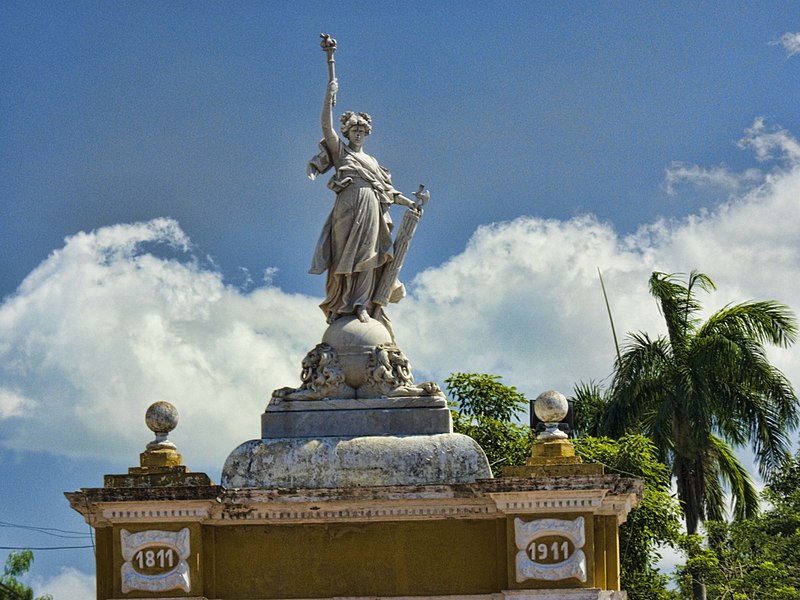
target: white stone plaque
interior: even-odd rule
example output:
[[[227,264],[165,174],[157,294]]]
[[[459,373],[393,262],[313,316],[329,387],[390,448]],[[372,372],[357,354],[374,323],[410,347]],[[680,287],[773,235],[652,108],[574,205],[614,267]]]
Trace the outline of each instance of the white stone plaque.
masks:
[[[190,580],[189,567],[186,560],[190,555],[190,537],[188,527],[176,532],[171,531],[151,530],[133,533],[123,529],[120,533],[121,548],[124,562],[121,568],[122,582],[122,592],[126,593],[135,590],[160,592],[179,588],[185,592],[190,592]]]
[[[585,524],[583,516],[573,520],[559,519],[542,519],[526,522],[519,518],[514,521],[517,552],[516,557],[516,581],[520,583],[528,579],[551,581],[573,578],[585,583],[587,576],[586,556],[582,548],[585,544]]]

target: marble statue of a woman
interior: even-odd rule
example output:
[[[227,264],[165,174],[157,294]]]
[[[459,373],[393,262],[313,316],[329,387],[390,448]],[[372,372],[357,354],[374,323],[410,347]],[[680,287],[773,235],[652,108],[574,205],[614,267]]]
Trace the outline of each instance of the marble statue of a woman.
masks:
[[[327,272],[326,298],[320,306],[330,323],[342,316],[356,315],[361,322],[368,322],[370,317],[385,321],[381,303],[375,302],[375,292],[381,279],[381,272],[393,261],[392,222],[388,210],[392,204],[404,205],[415,211],[420,211],[420,205],[406,197],[393,187],[390,175],[374,158],[363,151],[365,137],[371,133],[371,117],[365,113],[345,112],[341,119],[341,131],[348,143],[340,139],[333,126],[333,106],[339,83],[335,78],[328,82],[322,113],[321,124],[324,137],[320,145],[322,151],[309,162],[307,173],[311,179],[333,167],[335,171],[328,185],[336,194],[335,204],[324,226],[315,250],[310,273],[319,274]],[[403,286],[396,281],[388,301],[397,302],[404,294]]]

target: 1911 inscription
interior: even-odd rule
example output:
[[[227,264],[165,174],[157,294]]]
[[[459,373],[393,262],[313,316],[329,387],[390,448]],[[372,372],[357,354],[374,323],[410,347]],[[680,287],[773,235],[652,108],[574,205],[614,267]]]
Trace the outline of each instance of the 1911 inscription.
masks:
[[[514,532],[517,551],[515,562],[517,583],[530,579],[552,581],[574,578],[584,583],[587,579],[587,566],[585,553],[582,549],[585,543],[585,519],[580,516],[574,519],[545,518],[528,521],[518,518],[514,518]]]
[[[568,540],[562,537],[556,536],[546,536],[533,541],[528,548],[528,552],[531,560],[543,564],[554,564],[564,561],[572,555],[575,549],[573,544]]]

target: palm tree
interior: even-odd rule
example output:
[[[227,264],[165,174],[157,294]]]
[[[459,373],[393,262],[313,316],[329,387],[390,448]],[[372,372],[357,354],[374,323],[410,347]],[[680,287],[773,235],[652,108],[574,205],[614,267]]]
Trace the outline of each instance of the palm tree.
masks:
[[[606,419],[607,430],[614,436],[632,430],[644,432],[656,443],[675,478],[688,533],[696,533],[699,523],[707,518],[717,520],[724,517],[724,485],[731,491],[735,519],[752,516],[758,511],[758,494],[749,475],[732,450],[750,444],[763,477],[771,473],[789,453],[788,431],[798,426],[798,399],[787,378],[766,359],[764,343],[787,347],[797,339],[796,320],[788,307],[773,301],[744,303],[725,306],[702,324],[697,315],[701,307],[695,296],[697,290],[709,291],[716,288],[709,277],[694,270],[685,282],[677,274],[653,273],[649,281],[651,293],[657,300],[669,334],[652,340],[646,333],[633,334],[617,362]],[[694,581],[695,598],[705,598],[704,585]]]

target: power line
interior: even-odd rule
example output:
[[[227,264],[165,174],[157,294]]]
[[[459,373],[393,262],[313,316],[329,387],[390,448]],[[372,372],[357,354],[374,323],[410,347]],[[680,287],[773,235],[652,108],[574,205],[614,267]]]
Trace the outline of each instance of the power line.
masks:
[[[34,550],[38,551],[47,550],[77,549],[89,548],[93,548],[93,545],[82,545],[78,546],[68,546],[46,547],[32,547],[28,546],[20,547],[8,547],[0,546],[0,550]]]
[[[71,539],[79,538],[84,539],[90,537],[88,533],[70,531],[53,528],[48,528],[15,524],[0,521],[0,527],[15,528],[34,531],[55,537]]]

